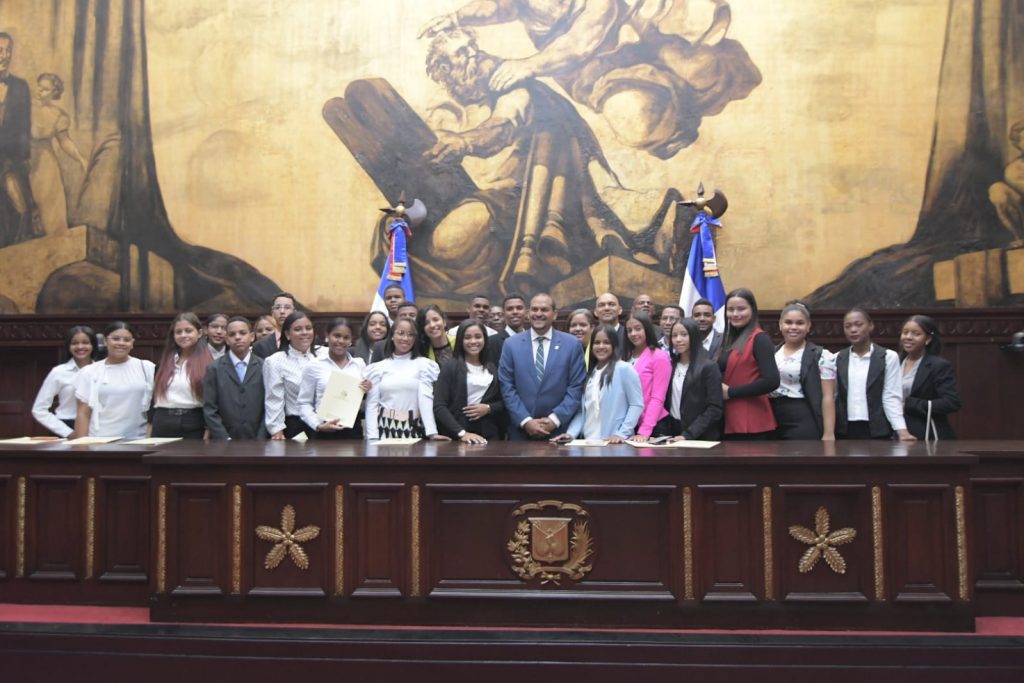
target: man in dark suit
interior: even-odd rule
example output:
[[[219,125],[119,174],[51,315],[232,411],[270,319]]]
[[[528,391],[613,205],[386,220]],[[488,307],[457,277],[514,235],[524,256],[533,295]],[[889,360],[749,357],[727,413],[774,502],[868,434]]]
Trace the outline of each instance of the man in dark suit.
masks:
[[[710,358],[717,360],[721,348],[723,335],[714,329],[715,317],[714,305],[709,300],[702,298],[693,303],[690,316],[696,323],[703,336],[702,343]]]
[[[13,39],[9,34],[0,32],[0,195],[3,205],[0,209],[0,248],[44,234],[29,182],[30,140],[31,126],[30,93],[27,82],[10,74],[10,66],[13,55]]]
[[[227,325],[227,344],[230,350],[208,366],[204,381],[204,416],[211,439],[244,439],[267,438],[264,416],[265,395],[263,379],[262,359],[252,353],[250,347],[253,336],[249,321],[245,318],[236,316],[230,319]]]
[[[662,349],[669,351],[671,348],[671,330],[675,323],[680,321],[684,316],[683,309],[677,305],[667,305],[662,308],[659,319],[659,327],[662,334],[659,343]]]
[[[502,339],[506,339],[524,330],[527,323],[526,318],[526,301],[520,294],[510,294],[504,298],[502,306],[505,322],[505,327],[498,332]]]
[[[597,297],[595,304],[594,316],[598,325],[608,325],[615,329],[618,336],[619,348],[623,348],[626,337],[625,326],[620,324],[620,318],[622,310],[618,297],[614,294],[610,292],[605,292]]]
[[[279,350],[281,331],[284,322],[295,309],[295,297],[289,292],[280,292],[273,298],[270,312],[276,328],[273,335],[268,334],[253,346],[252,353],[259,358],[266,358]]]
[[[554,301],[548,293],[536,294],[531,300],[529,313],[530,329],[509,338],[504,344],[499,365],[499,380],[502,394],[510,420],[510,438],[514,440],[535,439],[546,439],[563,432],[580,406],[586,373],[581,345],[575,337],[553,329],[553,324],[557,316]]]

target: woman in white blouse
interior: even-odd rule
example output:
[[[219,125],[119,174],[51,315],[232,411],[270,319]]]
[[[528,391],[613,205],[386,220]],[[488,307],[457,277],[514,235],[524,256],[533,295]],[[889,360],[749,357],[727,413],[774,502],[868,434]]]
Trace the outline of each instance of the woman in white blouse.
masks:
[[[303,371],[306,366],[325,355],[324,351],[314,346],[314,324],[305,312],[295,310],[283,322],[279,351],[266,358],[263,365],[265,392],[265,423],[272,440],[290,439],[303,431],[310,437],[314,431],[302,421],[298,398]]]
[[[105,332],[107,359],[82,368],[75,381],[75,395],[78,405],[74,432],[70,436],[74,438],[86,436],[141,438],[147,434],[147,416],[152,398],[155,365],[150,361],[131,357],[134,341],[134,335],[129,325],[121,320],[109,325]]]
[[[434,414],[440,434],[471,444],[485,444],[490,440],[500,438],[505,411],[497,379],[497,370],[487,353],[488,336],[486,327],[479,320],[469,319],[461,323],[458,328],[452,357],[441,364],[440,373],[434,387]]]
[[[189,312],[177,314],[168,331],[164,350],[158,364],[154,384],[154,409],[152,415],[151,435],[155,437],[176,437],[202,440],[205,434],[205,423],[203,413],[203,384],[207,368],[213,359],[202,339],[202,326],[197,316]]]
[[[780,316],[780,328],[784,343],[776,349],[775,358],[780,377],[780,385],[770,396],[773,412],[778,425],[776,435],[782,440],[835,440],[835,407],[836,361],[834,354],[806,339],[811,328],[811,314],[805,305],[795,300],[785,304]]]
[[[95,360],[98,345],[95,332],[88,326],[74,326],[69,331],[66,337],[65,349],[68,357],[66,361],[52,368],[45,379],[37,395],[32,410],[33,417],[44,427],[57,436],[65,438],[73,433],[77,408],[74,383],[81,369],[89,365]],[[56,398],[57,406],[55,411],[51,411],[51,406]]]
[[[435,362],[419,354],[417,329],[413,320],[399,319],[393,325],[384,345],[384,360],[368,366],[364,375],[371,385],[366,401],[365,436],[370,441],[386,438],[419,438],[428,437],[434,440],[449,440],[449,438],[438,434],[433,411],[433,385],[438,376],[439,368]]]
[[[365,362],[360,358],[352,356],[350,352],[353,342],[353,332],[350,324],[346,318],[335,318],[328,323],[327,332],[328,356],[320,358],[308,364],[303,368],[298,397],[299,413],[306,425],[314,431],[317,439],[361,439],[363,435],[359,424],[349,427],[342,426],[338,420],[324,420],[317,416],[331,375],[335,373],[345,373],[360,381],[365,368]]]
[[[621,443],[634,436],[636,426],[644,409],[644,400],[640,377],[629,362],[619,361],[618,334],[611,326],[601,325],[594,332],[591,338],[589,368],[580,408],[573,417],[565,433],[553,438],[553,442],[562,443],[581,437],[587,440]]]

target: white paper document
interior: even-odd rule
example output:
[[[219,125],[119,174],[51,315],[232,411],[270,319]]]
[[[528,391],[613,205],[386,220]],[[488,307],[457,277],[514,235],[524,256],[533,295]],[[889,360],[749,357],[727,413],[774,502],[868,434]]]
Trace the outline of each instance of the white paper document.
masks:
[[[608,445],[607,441],[599,439],[573,439],[563,445],[581,447],[598,447]]]
[[[104,444],[113,442],[125,438],[122,436],[109,436],[105,437],[91,436],[85,436],[74,439],[67,442],[68,445],[77,445]]]
[[[340,372],[331,372],[317,414],[318,419],[329,421],[339,420],[341,425],[346,428],[352,428],[356,421],[359,409],[364,393],[360,386],[361,380],[349,374]]]
[[[681,440],[669,443],[660,443],[654,444],[646,442],[625,441],[630,445],[637,448],[657,448],[662,449],[685,448],[708,449],[721,443],[717,441]]]
[[[25,445],[35,445],[47,443],[52,443],[63,440],[58,437],[32,437],[26,436],[24,437],[20,437],[0,440],[0,444]]]
[[[382,438],[375,441],[369,441],[368,445],[412,445],[419,442],[422,439],[416,438]]]
[[[143,446],[160,445],[175,442],[183,439],[180,437],[150,437],[124,442],[124,445],[139,445]]]

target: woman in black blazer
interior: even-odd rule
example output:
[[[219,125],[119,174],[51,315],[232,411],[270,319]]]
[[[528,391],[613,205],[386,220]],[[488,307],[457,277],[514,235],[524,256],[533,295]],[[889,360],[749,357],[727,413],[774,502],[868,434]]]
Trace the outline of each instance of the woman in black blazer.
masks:
[[[932,318],[922,315],[913,315],[904,324],[900,336],[904,405],[904,414],[908,431],[920,440],[926,437],[929,413],[939,439],[956,439],[955,433],[949,422],[948,415],[961,409],[961,401],[952,365],[940,356],[941,342],[937,326]]]
[[[479,320],[471,319],[461,323],[457,331],[452,357],[441,365],[439,376],[434,386],[434,412],[439,434],[471,444],[484,444],[500,436],[505,410],[498,384],[497,369],[487,353],[488,335],[486,327]]]
[[[665,407],[670,413],[656,425],[654,435],[659,436],[672,436],[672,441],[683,440],[717,440],[721,438],[721,424],[723,413],[722,376],[718,364],[711,360],[703,347],[699,327],[692,319],[684,319],[673,324],[670,333],[670,350],[672,361],[672,375],[665,399]]]

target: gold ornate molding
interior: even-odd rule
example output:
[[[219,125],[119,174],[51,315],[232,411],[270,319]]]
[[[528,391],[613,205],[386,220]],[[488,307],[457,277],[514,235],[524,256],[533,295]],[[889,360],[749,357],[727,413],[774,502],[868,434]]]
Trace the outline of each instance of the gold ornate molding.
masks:
[[[25,573],[26,509],[27,502],[26,487],[26,477],[19,477],[17,481],[17,498],[16,503],[17,507],[16,558],[16,578],[23,578]]]
[[[166,485],[160,485],[158,489],[158,529],[157,550],[158,554],[157,561],[157,593],[162,594],[166,592],[166,567],[167,563],[166,532],[166,515],[167,489]]]
[[[415,597],[421,597],[420,579],[420,564],[421,560],[420,553],[420,489],[419,485],[413,485],[411,491],[411,583],[410,596]]]
[[[693,556],[693,542],[692,537],[693,533],[692,520],[692,489],[686,486],[683,490],[683,540],[684,562],[684,599],[690,601],[695,600],[694,583]]]
[[[555,500],[545,500],[522,505],[513,512],[513,518],[525,516],[529,511],[573,512],[572,517],[525,517],[517,522],[511,538],[505,546],[510,555],[512,571],[524,582],[539,576],[541,585],[552,583],[558,586],[563,577],[573,581],[580,581],[593,567],[585,562],[593,555],[593,540],[588,523],[589,513],[580,506]]]
[[[772,488],[766,485],[762,490],[763,543],[764,547],[764,565],[765,599],[771,601],[775,599],[774,592],[772,526]]]
[[[295,565],[303,570],[307,570],[309,566],[309,558],[301,544],[313,540],[319,536],[320,528],[312,524],[295,531],[295,509],[290,505],[286,505],[282,508],[280,529],[271,526],[261,525],[256,527],[255,532],[260,539],[275,544],[268,553],[264,562],[264,567],[269,570],[275,569],[282,561],[286,555],[290,557]]]
[[[872,513],[873,553],[874,575],[874,586],[876,601],[885,601],[884,566],[884,545],[882,519],[882,500],[880,487],[876,486],[872,488]]]
[[[964,488],[958,485],[955,489],[956,540],[957,544],[959,598],[964,601],[969,600],[968,570],[966,552],[966,533]]]
[[[95,478],[89,477],[86,483],[86,528],[85,533],[86,539],[86,553],[85,580],[93,579],[94,570],[95,552],[95,509],[96,483]]]
[[[237,484],[233,486],[232,523],[232,593],[237,595],[241,593],[241,511],[242,497],[241,486]]]
[[[815,516],[815,527],[813,531],[800,525],[789,526],[789,533],[794,539],[811,546],[803,555],[798,564],[798,568],[801,573],[807,573],[814,569],[820,558],[824,557],[827,564],[833,571],[839,574],[844,574],[846,570],[846,564],[845,560],[835,547],[852,542],[856,536],[857,531],[850,526],[830,533],[830,523],[829,514],[826,508],[822,506],[817,509]]]
[[[335,516],[336,532],[335,555],[335,595],[342,595],[344,592],[344,487],[338,484],[335,488]]]

